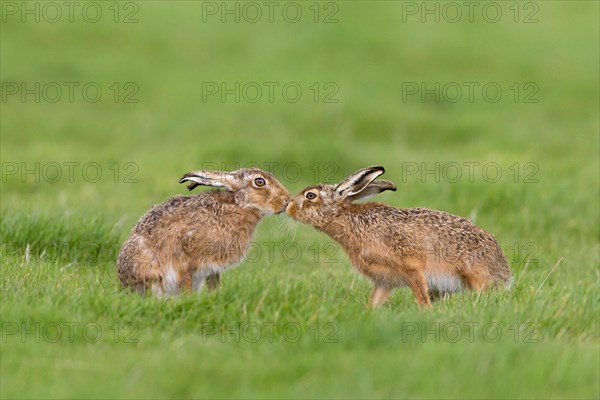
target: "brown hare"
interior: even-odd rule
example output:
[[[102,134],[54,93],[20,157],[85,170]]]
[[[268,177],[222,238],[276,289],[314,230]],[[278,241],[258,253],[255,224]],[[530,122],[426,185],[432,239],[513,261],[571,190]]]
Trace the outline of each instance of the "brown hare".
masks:
[[[504,255],[495,238],[468,220],[445,212],[422,208],[398,209],[384,204],[371,202],[354,204],[354,200],[364,199],[386,190],[396,191],[396,187],[392,182],[375,179],[385,171],[383,167],[375,166],[359,170],[337,185],[322,184],[306,188],[290,200],[286,210],[288,215],[297,220],[311,225],[327,234],[342,245],[355,268],[375,284],[369,303],[374,308],[384,303],[393,289],[407,285],[411,288],[420,306],[431,306],[431,299],[463,289],[480,290],[485,288],[508,286],[511,280],[511,272]]]
[[[220,285],[220,274],[226,268],[240,262],[248,248],[255,228],[263,216],[284,211],[289,199],[289,192],[271,173],[252,168],[230,172],[212,171],[195,171],[185,174],[179,183],[190,181],[187,189],[191,190],[200,185],[212,186],[226,189],[206,192],[193,196],[176,196],[151,208],[136,224],[120,252],[117,262],[118,275],[123,285],[142,293],[150,291],[158,297],[176,294],[181,291],[200,290],[205,280],[209,289],[217,289]]]

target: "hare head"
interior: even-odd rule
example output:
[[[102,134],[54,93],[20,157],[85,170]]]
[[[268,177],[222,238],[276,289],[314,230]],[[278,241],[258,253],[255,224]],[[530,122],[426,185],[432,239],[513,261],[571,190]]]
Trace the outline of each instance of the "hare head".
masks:
[[[350,175],[337,185],[321,184],[308,187],[292,198],[286,208],[287,214],[298,221],[318,227],[326,224],[339,214],[344,208],[355,200],[360,200],[368,198],[386,190],[396,191],[396,186],[391,181],[375,179],[386,171],[382,166],[371,166],[357,171]]]
[[[252,208],[258,210],[260,214],[265,215],[276,213],[280,213],[284,211],[289,199],[289,192],[271,173],[255,168],[243,168],[235,171],[228,172],[224,171],[208,171],[204,170],[194,171],[187,173],[180,179],[180,183],[186,182],[190,182],[187,187],[190,191],[201,185],[217,187],[233,193],[236,204],[243,208]]]

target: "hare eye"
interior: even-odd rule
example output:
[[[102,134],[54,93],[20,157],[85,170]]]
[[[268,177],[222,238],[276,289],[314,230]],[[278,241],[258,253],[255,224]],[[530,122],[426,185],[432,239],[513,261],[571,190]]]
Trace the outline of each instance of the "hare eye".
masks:
[[[315,193],[311,192],[307,192],[305,196],[307,199],[311,200],[316,198],[318,196]]]
[[[254,179],[254,182],[257,187],[261,187],[265,186],[266,182],[264,178],[259,178],[261,177]]]

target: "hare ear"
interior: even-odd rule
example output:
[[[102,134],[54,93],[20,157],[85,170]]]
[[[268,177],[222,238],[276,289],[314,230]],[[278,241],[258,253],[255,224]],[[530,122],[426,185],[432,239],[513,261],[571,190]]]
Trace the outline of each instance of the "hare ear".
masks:
[[[218,187],[222,187],[229,191],[237,190],[242,182],[233,172],[199,170],[186,173],[179,181],[179,183],[190,182],[187,187],[190,191],[200,185]]]
[[[348,197],[350,201],[359,200],[363,200],[373,196],[387,190],[396,191],[397,189],[396,185],[393,182],[385,180],[374,180],[364,189],[356,195],[350,196]]]
[[[381,166],[373,166],[371,167],[363,168],[350,175],[336,187],[334,191],[337,198],[338,197],[345,198],[356,195],[361,192],[374,180],[380,175],[384,173],[385,169]]]

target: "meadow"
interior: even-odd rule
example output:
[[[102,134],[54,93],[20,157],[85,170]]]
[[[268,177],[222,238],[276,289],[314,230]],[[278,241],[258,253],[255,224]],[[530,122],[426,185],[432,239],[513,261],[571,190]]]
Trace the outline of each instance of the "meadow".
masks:
[[[0,49],[1,107],[1,309],[0,396],[7,398],[600,398],[599,292],[600,230],[599,3],[590,1],[486,2],[476,2],[470,13],[466,3],[366,1],[314,2],[197,2],[193,1],[75,2],[72,9],[60,2],[23,2],[1,1]],[[323,234],[278,214],[261,221],[247,259],[224,275],[221,290],[159,300],[122,291],[115,270],[116,254],[138,218],[152,205],[188,191],[177,180],[188,170],[258,166],[271,171],[294,193],[315,182],[335,182],[366,165],[382,165],[399,190],[381,194],[376,200],[399,207],[429,207],[468,217],[498,238],[516,278],[511,291],[457,294],[425,310],[418,307],[410,290],[397,290],[380,310],[366,309],[371,284],[353,270],[343,250]]]

